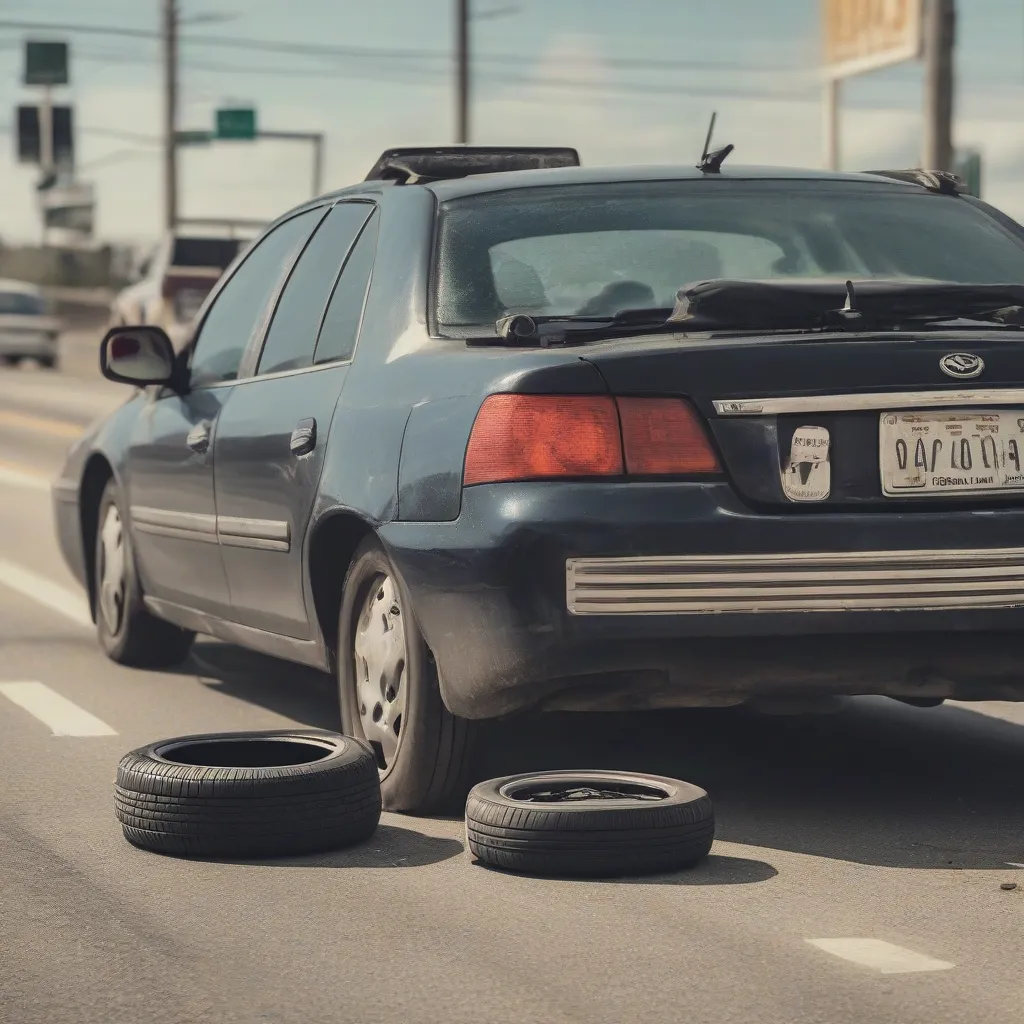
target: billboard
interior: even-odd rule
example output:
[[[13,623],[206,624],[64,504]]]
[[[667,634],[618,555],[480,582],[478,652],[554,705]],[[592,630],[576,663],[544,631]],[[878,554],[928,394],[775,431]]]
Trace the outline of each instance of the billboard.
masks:
[[[822,0],[823,62],[826,78],[838,79],[874,70],[921,57],[923,44],[922,0]]]

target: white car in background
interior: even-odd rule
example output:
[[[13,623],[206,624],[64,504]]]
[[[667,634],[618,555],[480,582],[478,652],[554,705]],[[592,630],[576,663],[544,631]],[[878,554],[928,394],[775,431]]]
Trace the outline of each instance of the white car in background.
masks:
[[[0,363],[14,367],[29,358],[45,368],[54,369],[58,361],[58,346],[62,323],[52,314],[49,302],[40,288],[21,281],[0,279]]]
[[[250,242],[236,237],[213,237],[175,232],[167,236],[138,269],[136,282],[123,290],[115,297],[111,310],[111,326],[155,325],[164,329],[178,347],[183,342],[188,328],[206,297],[225,271]]]

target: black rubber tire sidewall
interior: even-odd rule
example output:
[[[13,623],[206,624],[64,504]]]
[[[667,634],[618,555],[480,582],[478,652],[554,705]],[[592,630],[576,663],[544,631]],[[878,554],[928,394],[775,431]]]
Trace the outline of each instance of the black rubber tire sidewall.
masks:
[[[371,837],[379,822],[381,805],[375,758],[367,746],[358,740],[315,730],[190,735],[147,745],[122,757],[115,782],[115,814],[129,842],[152,851],[182,856],[257,858],[307,854],[352,845]],[[304,764],[262,768],[205,767],[171,762],[160,755],[170,744],[208,740],[285,739],[315,739],[334,748],[326,758]]]
[[[402,603],[402,620],[405,631],[407,701],[403,717],[403,730],[396,760],[381,776],[383,806],[387,810],[420,813],[429,813],[456,807],[465,797],[472,751],[472,723],[453,717],[441,699],[436,667],[414,617],[409,591],[380,542],[374,537],[364,541],[356,551],[346,577],[339,616],[337,663],[342,732],[365,740],[359,719],[354,674],[354,632],[364,599],[374,579],[383,573],[393,578]]]
[[[106,485],[99,503],[93,562],[93,583],[95,598],[95,617],[97,636],[101,647],[110,659],[121,664],[140,667],[170,667],[181,663],[187,656],[194,634],[157,618],[146,609],[136,569],[129,520],[116,482],[112,478]],[[110,505],[116,506],[121,520],[124,542],[125,582],[125,607],[119,630],[113,634],[107,625],[100,606],[103,524]]]
[[[654,783],[670,790],[670,795],[656,802],[636,802],[622,808],[597,802],[535,804],[510,798],[499,791],[510,782],[587,774],[582,772],[533,773],[490,780],[473,787],[466,804],[466,837],[468,850],[481,863],[504,870],[569,877],[610,877],[669,872],[692,866],[708,855],[714,839],[714,810],[707,792],[683,781],[653,775],[609,771],[599,774],[621,780]]]

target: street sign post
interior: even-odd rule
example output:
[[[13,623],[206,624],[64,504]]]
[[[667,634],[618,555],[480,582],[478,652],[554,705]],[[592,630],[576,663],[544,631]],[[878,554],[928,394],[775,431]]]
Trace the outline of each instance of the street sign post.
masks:
[[[233,140],[250,141],[255,139],[257,135],[256,111],[252,108],[224,108],[216,110],[216,137],[221,140]]]
[[[68,64],[68,44],[64,42],[38,41],[28,40],[25,45],[25,56],[23,84],[27,86],[42,86],[47,87],[67,85],[69,81]]]
[[[177,132],[175,137],[177,146],[200,146],[209,145],[213,139],[213,133],[206,131],[198,131],[186,130]]]
[[[839,127],[838,120],[840,83],[842,79],[920,58],[923,51],[923,0],[822,0],[824,99],[824,134],[826,167],[837,170],[839,164]]]

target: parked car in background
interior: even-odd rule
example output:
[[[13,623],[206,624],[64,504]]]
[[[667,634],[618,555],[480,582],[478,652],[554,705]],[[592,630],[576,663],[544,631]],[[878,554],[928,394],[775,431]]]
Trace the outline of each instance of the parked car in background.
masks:
[[[225,271],[248,244],[248,240],[229,236],[207,236],[179,231],[169,234],[138,268],[138,280],[117,295],[112,305],[111,326],[146,324],[162,327],[175,343],[180,345],[186,336],[188,327],[208,295]]]
[[[34,285],[14,280],[0,280],[0,361],[8,365],[17,365],[24,359],[33,360],[41,366],[52,370],[58,363],[58,347],[61,323],[52,313],[50,305],[42,291]]]
[[[337,673],[342,727],[375,749],[386,808],[425,811],[462,795],[476,721],[531,709],[610,710],[733,705],[753,700],[877,694],[913,703],[1024,698],[1018,635],[1024,625],[1024,285],[1024,231],[946,176],[913,171],[861,174],[719,166],[722,151],[697,168],[578,168],[574,152],[464,149],[386,153],[365,182],[309,203],[277,221],[210,295],[186,349],[177,354],[157,327],[117,328],[104,341],[100,362],[109,378],[146,387],[77,443],[55,486],[57,532],[67,562],[87,590],[103,649],[118,663],[170,665],[183,660],[196,631]]]

